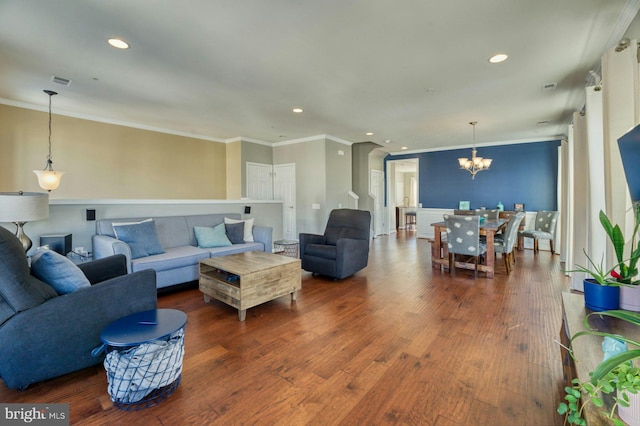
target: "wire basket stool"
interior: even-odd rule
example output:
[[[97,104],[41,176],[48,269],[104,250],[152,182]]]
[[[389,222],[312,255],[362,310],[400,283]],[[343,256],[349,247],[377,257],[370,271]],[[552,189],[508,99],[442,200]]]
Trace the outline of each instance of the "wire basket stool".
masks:
[[[174,393],[180,383],[182,370],[182,361],[184,354],[184,326],[165,338],[146,342],[136,346],[126,347],[118,347],[108,346],[104,362],[104,366],[107,374],[109,395],[117,408],[125,410],[137,410],[153,406],[164,400]]]

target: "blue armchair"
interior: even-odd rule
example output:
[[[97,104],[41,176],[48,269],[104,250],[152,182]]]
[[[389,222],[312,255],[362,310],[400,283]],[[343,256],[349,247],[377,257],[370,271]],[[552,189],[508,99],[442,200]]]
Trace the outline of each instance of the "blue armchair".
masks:
[[[338,209],[331,211],[324,235],[300,233],[300,252],[302,269],[317,274],[331,277],[337,279],[341,279],[352,275],[367,266],[368,262],[371,216],[370,211],[347,209]]]

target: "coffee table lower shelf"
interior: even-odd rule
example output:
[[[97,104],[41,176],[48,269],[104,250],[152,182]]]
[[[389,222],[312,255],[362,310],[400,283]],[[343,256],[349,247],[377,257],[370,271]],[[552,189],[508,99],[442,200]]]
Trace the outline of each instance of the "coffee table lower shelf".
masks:
[[[199,266],[200,270],[199,289],[204,295],[204,302],[209,303],[212,298],[238,309],[239,320],[243,322],[246,318],[246,310],[258,305],[285,295],[290,294],[292,302],[296,300],[296,292],[301,289],[301,260],[264,252],[252,251],[215,258],[201,260]]]

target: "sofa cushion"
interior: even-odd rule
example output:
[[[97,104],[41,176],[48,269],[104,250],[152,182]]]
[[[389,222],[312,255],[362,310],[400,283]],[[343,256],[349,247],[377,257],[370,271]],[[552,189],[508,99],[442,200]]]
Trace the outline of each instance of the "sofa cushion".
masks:
[[[232,244],[226,234],[225,224],[220,224],[214,227],[206,227],[194,226],[194,231],[198,247],[203,248],[222,247],[231,246]]]
[[[168,248],[164,253],[136,259],[132,260],[132,271],[134,272],[146,269],[153,269],[157,271],[163,271],[188,266],[197,265],[201,259],[205,259],[209,257],[209,253],[207,249],[203,249],[192,246],[184,246],[180,247]]]
[[[240,223],[227,224],[225,223],[225,227],[227,236],[229,240],[230,240],[232,244],[241,244],[245,243],[244,238],[244,222],[238,222]]]
[[[33,277],[30,274],[27,258],[21,243],[14,234],[5,228],[0,226],[0,325],[17,313],[39,305],[49,298],[57,296],[56,292],[49,286]]]
[[[39,248],[32,258],[31,265],[31,273],[37,278],[50,285],[59,295],[70,293],[78,289],[91,286],[89,281],[81,270],[68,258],[52,250],[45,248]]]
[[[164,253],[162,247],[159,242],[154,220],[122,225],[114,223],[113,227],[116,238],[127,243],[131,249],[131,254],[133,259]]]
[[[307,244],[305,250],[305,255],[315,256],[327,259],[336,259],[337,251],[337,247],[333,245],[315,244]]]
[[[226,224],[230,224],[244,222],[244,233],[243,240],[246,242],[254,242],[253,233],[254,218],[243,220],[239,220],[231,218],[225,217],[224,222]]]

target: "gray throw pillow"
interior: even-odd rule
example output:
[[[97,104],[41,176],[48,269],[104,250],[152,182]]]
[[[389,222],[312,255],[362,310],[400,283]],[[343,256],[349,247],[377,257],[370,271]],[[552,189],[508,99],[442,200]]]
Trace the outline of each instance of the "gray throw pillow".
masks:
[[[232,244],[242,244],[245,242],[243,238],[244,238],[244,222],[238,222],[240,223],[225,224],[226,233],[228,238]]]
[[[70,293],[78,289],[91,286],[89,281],[81,270],[68,258],[52,250],[48,249],[40,248],[36,252],[31,261],[31,273],[37,278],[50,285],[59,295]]]
[[[155,224],[153,220],[133,224],[113,225],[113,227],[116,238],[127,243],[131,249],[131,254],[133,259],[164,253],[164,251],[158,239]]]

